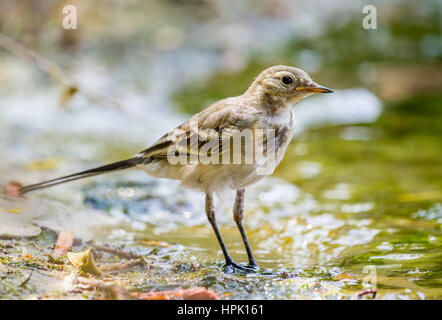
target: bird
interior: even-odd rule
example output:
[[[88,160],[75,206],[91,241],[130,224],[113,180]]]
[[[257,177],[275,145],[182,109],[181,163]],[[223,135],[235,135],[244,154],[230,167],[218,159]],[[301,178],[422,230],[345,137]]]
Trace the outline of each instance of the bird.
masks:
[[[334,92],[330,89],[318,84],[303,70],[292,66],[276,65],[263,70],[254,80],[245,92],[241,95],[220,100],[212,104],[157,140],[154,144],[131,158],[47,181],[21,187],[20,195],[33,191],[80,179],[131,168],[141,169],[153,177],[180,180],[182,186],[200,191],[205,194],[205,212],[224,256],[223,270],[227,273],[244,272],[257,272],[259,267],[254,256],[243,225],[245,206],[245,188],[272,174],[283,157],[295,131],[295,121],[292,107],[302,100],[313,94]],[[229,254],[217,224],[215,215],[214,196],[229,190],[236,192],[233,208],[233,217],[243,241],[248,258],[248,265],[236,263]]]

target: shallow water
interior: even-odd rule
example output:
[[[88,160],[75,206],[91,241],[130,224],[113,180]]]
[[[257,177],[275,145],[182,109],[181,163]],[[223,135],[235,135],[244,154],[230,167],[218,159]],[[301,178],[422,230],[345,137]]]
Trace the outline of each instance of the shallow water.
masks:
[[[38,226],[45,226],[56,230],[71,229],[81,238],[128,248],[146,254],[152,254],[152,247],[143,245],[144,240],[159,240],[175,245],[156,249],[155,255],[166,259],[165,270],[152,278],[138,281],[140,290],[199,285],[207,286],[228,298],[353,298],[364,289],[363,281],[368,279],[372,288],[374,278],[380,298],[438,298],[442,296],[440,277],[442,228],[441,181],[441,147],[439,129],[434,123],[439,115],[438,97],[418,100],[426,105],[427,114],[417,113],[410,106],[413,101],[388,107],[374,123],[327,126],[303,131],[295,137],[274,176],[246,190],[246,228],[258,262],[264,270],[261,276],[227,276],[221,272],[222,256],[212,231],[205,218],[202,194],[182,189],[175,182],[153,179],[141,172],[134,171],[106,176],[30,194],[26,201],[6,198],[0,199],[2,208],[20,208],[20,214],[2,213],[2,227],[26,235],[38,234]],[[81,168],[71,156],[83,148],[82,137],[72,136],[68,132],[58,136],[32,137],[37,140],[50,139],[51,148],[63,148],[67,154],[59,159],[28,162],[24,171],[17,165],[6,166],[10,173],[3,176],[4,181],[13,178],[28,182],[50,177]],[[247,260],[239,234],[231,218],[231,198],[217,202],[218,217],[222,233],[233,257],[241,263]],[[100,133],[87,139],[87,145],[101,144],[100,150],[114,145]],[[135,142],[126,148],[137,150]],[[31,147],[32,153],[43,149]],[[68,138],[70,143],[67,149],[64,143]],[[103,162],[113,157],[105,156]]]
[[[245,225],[258,262],[264,270],[258,275],[227,275],[222,272],[222,255],[204,212],[203,195],[180,188],[175,182],[152,179],[142,172],[132,171],[99,177],[30,194],[24,200],[0,196],[0,233],[31,237],[28,249],[40,245],[52,246],[55,239],[48,237],[45,227],[58,231],[72,229],[79,238],[126,249],[161,260],[158,271],[151,274],[131,272],[125,275],[139,291],[203,285],[214,289],[222,298],[309,299],[357,299],[360,292],[376,286],[380,299],[442,299],[442,165],[441,94],[403,98],[395,102],[383,102],[375,90],[362,89],[354,65],[359,65],[358,55],[347,51],[350,46],[370,58],[379,54],[378,40],[389,36],[373,38],[375,50],[368,50],[362,36],[360,46],[353,46],[357,39],[344,39],[339,32],[313,41],[311,45],[324,55],[307,50],[299,52],[289,46],[285,55],[269,48],[286,44],[287,39],[300,37],[292,30],[322,34],[324,26],[312,31],[309,19],[265,18],[257,12],[241,17],[223,17],[232,21],[199,22],[198,28],[189,27],[190,37],[181,36],[181,48],[169,51],[143,44],[126,49],[128,53],[121,60],[116,50],[98,46],[92,55],[97,55],[97,61],[88,56],[74,65],[78,77],[95,89],[103,87],[114,89],[124,98],[124,110],[114,110],[94,106],[82,96],[75,96],[65,109],[58,107],[59,91],[28,66],[11,56],[2,60],[0,115],[0,185],[12,179],[32,183],[131,156],[143,149],[176,125],[214,100],[240,93],[262,68],[273,62],[272,58],[259,62],[248,60],[246,52],[257,50],[265,57],[275,55],[277,61],[299,62],[303,68],[333,61],[333,54],[328,55],[330,43],[336,38],[341,41],[338,65],[349,63],[351,72],[338,73],[332,78],[325,72],[318,74],[324,85],[350,88],[325,97],[312,97],[295,108],[298,124],[296,135],[274,175],[247,189]],[[232,197],[217,201],[217,219],[230,252],[239,263],[247,260],[240,236],[231,216]],[[331,13],[314,8],[303,8],[314,12],[302,15],[320,21]],[[224,40],[230,32],[243,32],[243,42],[233,43]],[[112,67],[102,65],[102,50],[110,53],[106,58]],[[353,1],[341,1],[357,10],[361,8]],[[151,245],[150,240],[162,241],[172,245]],[[213,43],[224,43],[223,51],[213,47]],[[268,30],[277,30],[278,37]],[[227,72],[216,72],[231,67]]]
[[[319,129],[305,134],[305,140],[293,144],[293,152],[285,158],[277,174],[288,178],[305,191],[318,195],[318,200],[322,205],[322,212],[331,212],[335,218],[357,222],[358,226],[335,228],[326,244],[329,250],[333,248],[339,252],[333,263],[351,274],[362,274],[362,269],[368,265],[376,266],[378,288],[387,295],[392,292],[423,294],[427,297],[440,297],[441,291],[440,273],[442,252],[441,247],[441,183],[442,173],[440,128],[437,124],[440,119],[440,96],[416,99],[388,107],[378,121],[370,125],[346,126]],[[311,166],[315,164],[318,168],[314,177],[306,176],[302,158]],[[302,150],[302,154],[295,152],[298,148]]]

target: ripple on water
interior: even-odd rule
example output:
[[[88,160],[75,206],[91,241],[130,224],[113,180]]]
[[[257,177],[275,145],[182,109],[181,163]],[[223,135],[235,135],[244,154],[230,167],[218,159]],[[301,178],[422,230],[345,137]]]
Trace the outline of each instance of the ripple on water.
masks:
[[[370,257],[370,260],[375,260],[379,259],[386,260],[395,260],[399,261],[406,260],[415,260],[420,258],[424,256],[424,254],[387,254],[389,255],[385,255]]]

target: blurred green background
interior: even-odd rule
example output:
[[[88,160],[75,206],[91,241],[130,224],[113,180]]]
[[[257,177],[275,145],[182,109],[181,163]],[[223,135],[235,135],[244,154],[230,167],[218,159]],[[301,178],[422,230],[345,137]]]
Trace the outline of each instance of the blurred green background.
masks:
[[[56,69],[47,68],[48,75],[35,70],[36,65],[22,60],[11,50],[0,50],[0,140],[3,181],[17,176],[22,180],[49,177],[101,160],[109,161],[132,155],[151,143],[167,130],[217,100],[242,93],[260,71],[274,64],[286,64],[303,68],[319,83],[336,90],[336,101],[313,97],[308,106],[320,104],[323,108],[308,115],[310,125],[297,133],[274,176],[293,184],[303,196],[286,195],[295,207],[269,205],[257,196],[247,217],[251,240],[260,264],[269,268],[300,268],[300,274],[323,282],[335,281],[336,270],[362,280],[365,265],[377,265],[378,288],[383,298],[442,298],[442,281],[442,4],[438,0],[418,1],[297,1],[281,0],[259,1],[208,0],[124,1],[24,1],[2,0],[0,4],[0,31],[58,65],[75,79],[69,88],[60,84]],[[204,265],[221,257],[208,225],[199,221],[159,232],[161,221],[130,232],[159,236],[162,240],[180,242],[186,247],[183,259],[193,254]],[[83,204],[112,212],[113,204],[93,189],[78,192],[94,200]],[[367,30],[362,27],[362,8],[369,3],[377,8],[377,30]],[[64,30],[62,8],[73,3],[77,10],[78,30]],[[227,222],[223,230],[239,259],[245,259],[240,240],[233,225]],[[358,109],[366,105],[383,107],[380,116],[358,118]],[[329,116],[324,119],[324,113],[331,104],[349,115],[343,120]],[[361,289],[361,281],[339,286],[343,293]],[[250,297],[238,287],[232,286],[238,297]],[[45,160],[57,156],[59,163],[53,166]],[[310,200],[308,207],[300,205],[300,198]],[[69,194],[54,200],[68,203]],[[188,240],[195,233],[203,234],[197,240]],[[100,93],[95,101],[88,92]],[[205,248],[202,257],[196,247]],[[119,110],[110,102],[118,101]],[[287,298],[284,293],[272,296]],[[278,180],[270,188],[277,189]]]

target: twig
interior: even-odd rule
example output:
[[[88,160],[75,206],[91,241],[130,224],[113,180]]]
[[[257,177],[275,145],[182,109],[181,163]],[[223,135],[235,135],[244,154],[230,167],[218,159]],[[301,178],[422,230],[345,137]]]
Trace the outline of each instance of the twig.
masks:
[[[371,299],[375,299],[377,292],[377,290],[373,289],[369,290],[367,290],[362,292],[358,294],[358,297],[361,297],[368,294],[372,294],[372,295]]]
[[[20,285],[20,287],[25,287],[25,286],[30,280],[33,274],[34,270],[31,270],[30,274],[29,275]]]
[[[6,35],[0,32],[0,47],[1,47],[18,57],[33,65],[37,69],[51,77],[55,81],[66,87],[68,92],[69,92],[73,95],[77,91],[82,95],[94,103],[106,107],[121,109],[122,107],[121,103],[114,98],[107,95],[93,93],[81,87],[74,79],[74,78],[55,63],[45,58]]]

